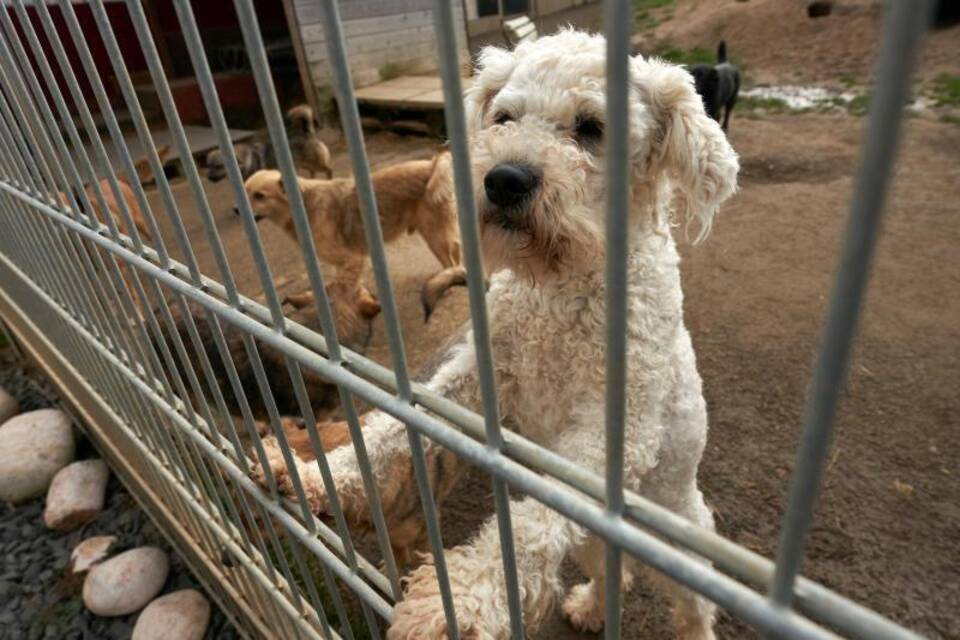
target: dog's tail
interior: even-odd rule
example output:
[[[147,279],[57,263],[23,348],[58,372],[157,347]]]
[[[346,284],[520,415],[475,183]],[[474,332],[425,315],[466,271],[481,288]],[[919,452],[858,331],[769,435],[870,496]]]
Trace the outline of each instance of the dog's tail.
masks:
[[[465,269],[461,264],[443,269],[426,280],[421,289],[421,302],[424,314],[424,322],[429,321],[438,301],[452,286],[466,286],[467,282]]]
[[[718,46],[717,55],[717,64],[727,63],[727,51],[726,44],[725,40],[721,40]]]

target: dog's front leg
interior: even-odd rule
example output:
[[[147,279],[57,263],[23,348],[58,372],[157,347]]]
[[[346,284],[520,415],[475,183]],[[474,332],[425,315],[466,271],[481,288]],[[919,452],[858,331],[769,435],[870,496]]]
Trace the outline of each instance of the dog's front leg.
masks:
[[[416,495],[406,427],[401,421],[382,411],[374,411],[362,416],[363,448],[380,493],[382,506],[388,521],[388,528],[392,524],[400,525],[419,515],[419,501],[410,497]],[[369,505],[358,458],[358,442],[352,446],[343,446],[329,453],[327,457],[342,507],[353,522],[366,523],[370,521]],[[427,386],[432,390],[475,410],[480,402],[474,351],[469,346],[462,349],[450,360],[440,367]],[[439,486],[433,486],[439,500],[448,492],[463,472],[465,466],[456,462],[454,455],[429,441],[424,441],[429,474],[432,480],[441,479]],[[312,511],[318,515],[328,513],[329,502],[318,466],[315,461],[304,461],[294,455],[296,470]],[[279,442],[272,436],[262,440],[269,466],[282,493],[292,497],[296,495],[291,475],[287,468]],[[254,470],[254,478],[266,485],[266,473],[259,464]]]
[[[514,536],[515,553],[525,626],[529,629],[537,627],[551,610],[561,592],[561,583],[558,573],[563,558],[587,537],[584,529],[532,498],[510,502],[510,510]],[[497,521],[495,516],[487,521],[471,543],[445,551],[460,637],[505,640],[510,637],[510,625]],[[443,640],[448,636],[434,563],[420,566],[409,575],[404,600],[396,605],[393,623],[387,634],[388,640]]]
[[[553,609],[563,590],[559,572],[563,559],[587,540],[586,529],[531,497],[509,503],[517,569],[525,625],[528,630],[535,629]],[[470,543],[448,550],[445,555],[461,637],[499,640],[511,637],[504,574],[497,520],[495,516],[488,520]],[[446,639],[447,631],[434,564],[420,566],[410,575],[404,600],[396,606],[394,620],[388,634],[388,640]],[[563,434],[553,448],[573,462],[597,472],[603,472],[605,455],[601,430],[603,412],[601,407],[591,413],[596,420]]]

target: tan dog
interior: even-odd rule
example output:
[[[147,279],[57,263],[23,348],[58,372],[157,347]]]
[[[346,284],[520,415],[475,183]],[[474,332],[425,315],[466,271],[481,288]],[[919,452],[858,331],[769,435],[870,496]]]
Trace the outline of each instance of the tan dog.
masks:
[[[404,233],[419,232],[444,269],[427,281],[421,294],[427,317],[447,287],[464,282],[449,153],[442,153],[429,160],[409,161],[374,172],[373,181],[384,241],[390,242]],[[300,179],[299,184],[320,258],[336,268],[336,281],[359,282],[369,255],[355,182],[351,179],[321,180]],[[257,220],[271,219],[294,238],[295,232],[289,201],[279,171],[258,171],[247,180],[245,187]]]
[[[149,241],[153,239],[149,226],[139,205],[129,178],[124,171],[116,174],[119,194],[142,239]],[[129,236],[129,230],[122,212],[122,207],[108,179],[98,180],[98,186],[108,213],[121,234]],[[88,184],[84,186],[84,192],[93,209],[94,214],[99,222],[106,224],[105,216],[93,185]],[[148,160],[142,158],[135,162],[136,179],[141,185],[154,181]],[[131,285],[128,268],[122,260],[119,264],[122,271],[128,293],[142,314],[143,308]],[[170,153],[169,144],[156,149],[160,164],[163,165]],[[85,215],[82,200],[74,189],[73,197],[81,209],[80,215]],[[63,193],[59,193],[60,202],[65,206],[69,206],[69,198]]]
[[[148,240],[152,240],[152,235],[143,213],[138,204],[130,179],[125,172],[118,172],[116,176],[120,195],[140,235]],[[110,180],[104,178],[98,181],[99,190],[103,196],[104,204],[121,234],[129,235],[120,204],[110,184]],[[140,158],[135,164],[136,178],[140,184],[146,184],[152,182],[153,178],[147,158]],[[85,195],[93,207],[96,216],[99,222],[107,224],[93,185],[87,184],[84,188]],[[170,155],[170,145],[165,145],[156,150],[161,166]],[[61,193],[60,198],[62,204],[67,205],[69,201],[65,194]],[[83,203],[74,190],[74,198],[82,209]]]
[[[318,135],[319,123],[315,116],[312,108],[307,104],[292,107],[286,114],[286,126],[289,147],[299,173],[309,178],[314,178],[321,174],[329,180],[334,176],[330,162],[330,151]]]

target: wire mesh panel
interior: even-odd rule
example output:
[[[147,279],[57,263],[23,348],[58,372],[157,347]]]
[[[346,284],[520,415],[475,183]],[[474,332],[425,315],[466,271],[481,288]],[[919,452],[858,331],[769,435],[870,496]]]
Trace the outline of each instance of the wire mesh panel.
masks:
[[[393,365],[387,369],[341,344],[333,289],[324,274],[252,0],[236,0],[235,7],[279,173],[274,185],[284,194],[315,303],[316,325],[287,319],[257,223],[261,214],[248,192],[191,2],[173,0],[186,52],[223,161],[263,304],[242,294],[142,4],[126,0],[125,13],[138,39],[169,143],[181,162],[186,196],[178,197],[164,172],[156,124],[149,122],[103,0],[89,3],[97,33],[85,32],[72,0],[34,3],[12,0],[0,9],[0,217],[7,232],[0,237],[3,312],[32,327],[33,351],[60,363],[61,382],[85,409],[94,439],[242,630],[254,636],[288,638],[383,637],[394,622],[404,600],[404,574],[416,585],[432,582],[438,605],[429,627],[405,627],[405,637],[428,637],[441,628],[452,638],[477,636],[466,608],[462,555],[447,555],[436,503],[454,466],[470,463],[491,476],[495,510],[489,535],[500,557],[486,558],[498,585],[470,597],[495,599],[503,620],[494,636],[520,638],[542,615],[531,594],[530,539],[518,537],[521,505],[530,505],[602,543],[606,637],[631,637],[620,625],[621,577],[626,561],[639,561],[739,616],[773,638],[914,638],[915,634],[797,574],[829,445],[832,420],[867,276],[915,52],[932,3],[893,2],[887,16],[863,157],[775,564],[631,490],[625,479],[626,421],[630,242],[631,180],[629,2],[607,3],[605,99],[606,143],[597,152],[606,154],[605,396],[595,438],[605,423],[605,452],[600,467],[578,466],[556,451],[503,426],[504,380],[493,353],[495,318],[488,313],[478,206],[452,3],[433,3],[452,174],[473,325],[458,354],[470,353],[471,394],[411,378],[375,195],[336,2],[319,0],[331,72]],[[314,378],[336,387],[354,479],[349,492],[343,489],[341,449],[329,451],[316,408]],[[411,559],[399,555],[409,525],[431,560],[411,573]],[[382,477],[390,472],[412,478],[403,501]],[[195,250],[211,251],[216,271],[203,274]],[[139,178],[146,170],[156,182],[156,198],[148,197]],[[106,52],[112,69],[97,68],[91,43]],[[389,446],[399,451],[400,471],[382,461]],[[290,422],[303,426],[300,447],[291,442]],[[196,211],[196,226],[184,222],[185,201]],[[145,157],[134,157],[127,142],[133,135]],[[114,77],[117,93],[102,80],[106,71]],[[367,544],[356,544],[361,530],[370,530]],[[129,127],[116,117],[119,109],[130,115]],[[380,411],[362,415],[361,404]]]

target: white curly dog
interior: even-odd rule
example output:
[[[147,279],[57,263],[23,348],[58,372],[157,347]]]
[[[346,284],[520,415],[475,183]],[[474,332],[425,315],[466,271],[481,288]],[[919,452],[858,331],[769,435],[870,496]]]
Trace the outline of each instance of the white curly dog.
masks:
[[[605,42],[602,36],[570,30],[519,45],[514,52],[489,47],[480,54],[475,82],[466,97],[471,135],[471,150],[487,268],[493,274],[487,300],[502,413],[523,435],[597,473],[604,471],[605,285],[605,167],[603,137],[628,134],[605,128]],[[739,160],[718,124],[707,116],[687,70],[661,60],[631,58],[630,153],[632,172],[628,276],[628,362],[625,485],[708,529],[714,525],[695,478],[707,435],[706,409],[690,337],[684,325],[678,254],[670,231],[674,221],[697,222],[700,238],[707,233],[720,204],[735,191]],[[571,553],[589,580],[568,592],[561,608],[573,625],[589,631],[603,626],[603,542],[578,525],[529,497],[510,503],[525,624],[535,629],[562,595],[559,567]],[[508,639],[509,625],[497,523],[492,517],[469,543],[446,551],[461,638]],[[378,411],[367,418],[364,437],[388,514],[393,500],[414,493],[404,424]],[[397,605],[388,637],[394,640],[446,638],[447,630],[433,564],[427,562],[408,575],[405,599]],[[474,348],[470,338],[437,370],[428,387],[477,411],[481,410]],[[671,598],[679,638],[713,639],[714,605],[667,579],[654,580]],[[330,456],[338,493],[348,513],[361,521],[368,507],[354,450],[345,446]],[[315,512],[324,512],[328,506],[316,465],[297,462]],[[292,490],[276,441],[267,441],[272,466],[286,492]],[[629,585],[633,567],[622,578]]]

